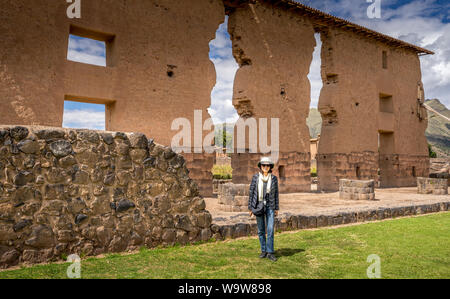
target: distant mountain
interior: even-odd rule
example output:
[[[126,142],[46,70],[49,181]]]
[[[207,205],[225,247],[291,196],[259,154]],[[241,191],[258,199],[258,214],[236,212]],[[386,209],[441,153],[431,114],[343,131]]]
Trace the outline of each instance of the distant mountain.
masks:
[[[428,110],[428,127],[425,134],[428,141],[432,146],[433,150],[437,153],[438,157],[450,157],[450,123],[443,118]],[[307,119],[307,124],[309,128],[311,138],[317,138],[317,135],[320,134],[322,120],[319,111],[315,108],[311,108],[309,116]],[[450,118],[450,110],[437,99],[425,100],[426,104],[437,112],[445,116]]]
[[[438,154],[438,157],[450,157],[450,122],[443,118],[428,110],[428,127],[426,131],[426,136],[428,141],[432,146],[433,150]],[[450,118],[450,110],[437,99],[432,99],[430,100],[426,100],[425,103],[426,104],[437,112],[445,116]]]

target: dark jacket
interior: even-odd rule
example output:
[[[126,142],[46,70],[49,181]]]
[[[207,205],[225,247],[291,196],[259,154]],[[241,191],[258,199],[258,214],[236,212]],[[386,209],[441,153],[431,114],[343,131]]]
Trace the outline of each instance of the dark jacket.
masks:
[[[269,197],[269,199],[268,203],[271,209],[275,210],[279,210],[279,199],[278,184],[278,180],[276,176],[272,174],[272,182]],[[251,210],[251,207],[256,207],[258,200],[258,182],[259,174],[255,174],[252,179],[250,186],[249,192],[249,196],[248,209]]]

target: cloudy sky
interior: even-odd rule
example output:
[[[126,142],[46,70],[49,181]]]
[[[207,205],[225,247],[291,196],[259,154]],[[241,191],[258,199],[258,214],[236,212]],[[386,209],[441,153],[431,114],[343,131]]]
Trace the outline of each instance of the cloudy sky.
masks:
[[[437,98],[448,107],[450,107],[450,1],[446,0],[302,0],[297,1],[374,30],[434,51],[436,55],[428,55],[421,57],[422,72],[426,98]],[[217,78],[217,83],[211,94],[211,106],[209,111],[215,123],[230,122],[236,121],[238,116],[232,104],[233,80],[238,67],[232,55],[230,38],[227,32],[227,19],[224,23],[219,27],[214,40],[210,42],[210,58],[216,66]],[[66,102],[63,127],[104,129],[105,115],[104,106]],[[69,43],[68,60],[105,66],[105,49],[102,43],[71,36]],[[316,34],[317,45],[309,76],[311,83],[311,107],[316,107],[322,85],[320,75],[320,40]],[[381,1],[381,18],[370,19],[367,15],[367,10],[373,1]]]

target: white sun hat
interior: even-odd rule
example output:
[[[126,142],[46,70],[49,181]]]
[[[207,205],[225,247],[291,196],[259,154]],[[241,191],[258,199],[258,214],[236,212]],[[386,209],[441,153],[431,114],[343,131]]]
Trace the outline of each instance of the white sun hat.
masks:
[[[258,167],[261,168],[261,165],[269,165],[273,168],[274,167],[274,163],[271,161],[270,157],[262,157],[258,164]]]

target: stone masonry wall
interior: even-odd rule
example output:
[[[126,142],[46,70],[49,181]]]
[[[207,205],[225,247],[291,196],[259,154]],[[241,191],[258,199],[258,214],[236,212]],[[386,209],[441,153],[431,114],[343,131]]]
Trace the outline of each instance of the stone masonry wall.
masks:
[[[205,202],[198,194],[198,185],[189,178],[185,160],[170,149],[155,143],[141,133],[130,133],[15,126],[11,127],[0,127],[0,268],[23,263],[35,263],[56,260],[67,254],[97,255],[106,252],[117,252],[136,249],[142,246],[152,247],[161,244],[166,245],[206,240],[211,237],[211,215],[205,208]]]
[[[219,210],[229,212],[244,212],[248,211],[249,194],[249,190],[250,184],[239,184],[227,183],[219,185],[218,192],[218,204]]]
[[[339,187],[339,196],[341,199],[362,200],[375,200],[375,184],[374,180],[355,180],[341,179],[339,182],[340,186]]]
[[[429,178],[418,177],[417,180],[418,193],[421,194],[427,194],[444,195],[448,194],[448,184],[447,179]]]

